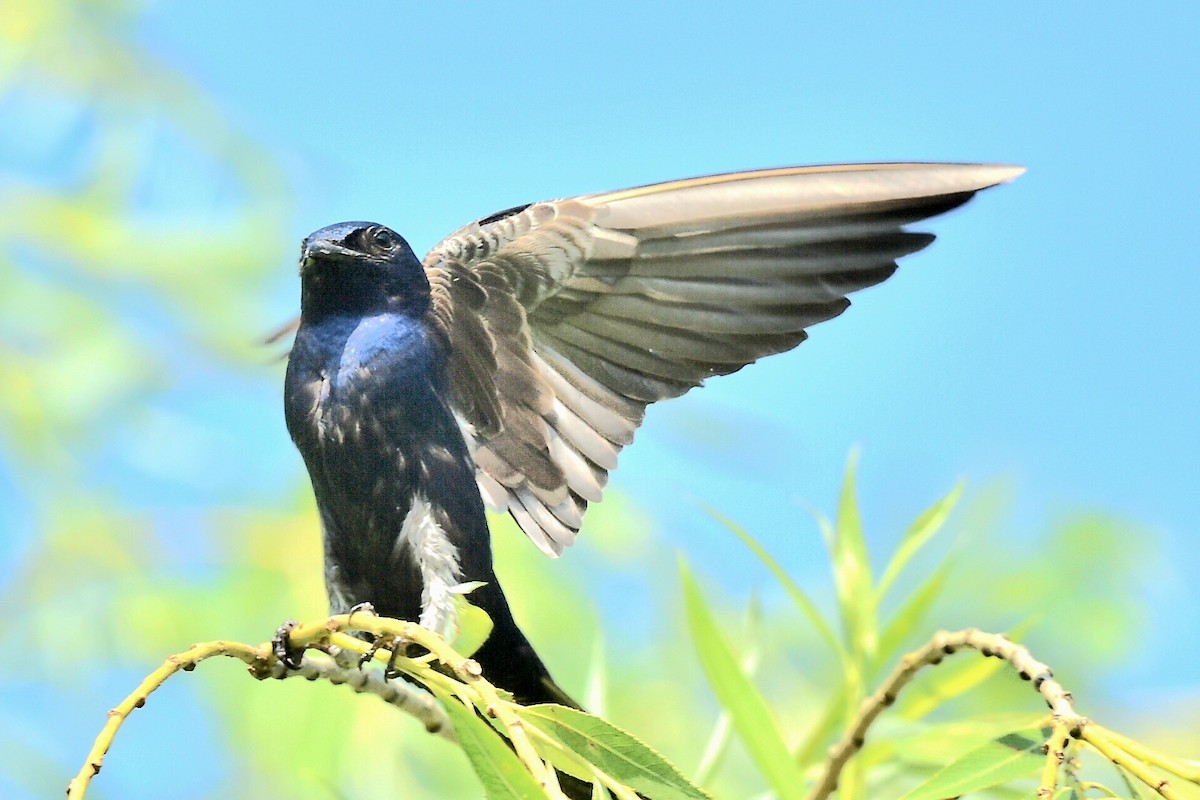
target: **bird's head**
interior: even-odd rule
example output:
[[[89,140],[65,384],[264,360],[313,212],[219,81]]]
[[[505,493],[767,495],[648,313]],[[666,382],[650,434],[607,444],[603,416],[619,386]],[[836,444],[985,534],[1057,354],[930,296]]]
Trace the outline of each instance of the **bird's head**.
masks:
[[[376,223],[356,221],[335,224],[316,231],[305,238],[302,244],[299,267],[302,284],[302,316],[309,317],[330,314],[362,315],[391,310],[423,313],[429,304],[430,287],[422,265],[406,241],[388,227]]]

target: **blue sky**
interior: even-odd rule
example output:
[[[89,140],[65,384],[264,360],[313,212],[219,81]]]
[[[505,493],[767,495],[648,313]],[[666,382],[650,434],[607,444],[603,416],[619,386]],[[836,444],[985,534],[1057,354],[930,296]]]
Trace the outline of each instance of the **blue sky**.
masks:
[[[695,501],[703,497],[765,537],[795,528],[803,505],[831,509],[845,457],[853,444],[863,445],[862,489],[869,525],[892,532],[961,476],[978,486],[1000,477],[1016,486],[1014,529],[1029,537],[1045,522],[1083,508],[1109,511],[1147,525],[1161,554],[1159,581],[1146,594],[1162,625],[1196,625],[1198,550],[1193,543],[1200,518],[1197,323],[1200,269],[1193,240],[1197,161],[1196,41],[1200,12],[1184,3],[1122,8],[1069,3],[805,4],[801,3],[673,4],[379,4],[165,3],[152,6],[139,35],[148,47],[202,83],[232,118],[278,151],[300,202],[291,224],[294,240],[334,220],[376,218],[404,233],[419,252],[467,220],[519,203],[719,171],[791,164],[891,160],[973,160],[1025,164],[1029,174],[931,226],[940,240],[791,354],[773,358],[652,412],[612,483],[662,520],[663,533],[686,541],[707,524]],[[278,424],[256,458],[291,476],[302,469]],[[284,320],[296,304],[293,264],[283,262],[270,301]],[[1186,658],[1143,679],[1168,687],[1196,681]],[[825,569],[815,535],[810,546],[787,538],[795,563]]]

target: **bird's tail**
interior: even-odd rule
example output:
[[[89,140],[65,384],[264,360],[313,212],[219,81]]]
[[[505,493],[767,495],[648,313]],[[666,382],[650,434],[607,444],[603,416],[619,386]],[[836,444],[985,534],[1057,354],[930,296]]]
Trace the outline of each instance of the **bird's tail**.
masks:
[[[581,706],[555,682],[532,646],[508,614],[496,614],[493,608],[493,631],[487,640],[473,656],[482,668],[484,677],[495,685],[512,693],[514,700],[522,705],[553,703],[580,710]],[[569,800],[589,800],[593,797],[592,784],[560,771],[556,771],[560,788]]]
[[[481,666],[485,678],[495,685],[511,693],[516,701],[522,705],[531,705],[541,703],[554,703],[581,710],[580,705],[563,690],[553,679],[537,653],[509,615],[493,615],[493,631],[485,642],[472,656]]]

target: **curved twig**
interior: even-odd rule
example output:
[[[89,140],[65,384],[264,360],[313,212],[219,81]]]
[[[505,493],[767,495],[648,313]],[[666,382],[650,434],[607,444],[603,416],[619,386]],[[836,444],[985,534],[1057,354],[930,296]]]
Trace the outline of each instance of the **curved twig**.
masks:
[[[1088,721],[1074,711],[1071,695],[1055,680],[1050,667],[1033,658],[1027,648],[1013,642],[1002,635],[968,629],[956,632],[939,632],[923,647],[903,657],[897,667],[877,691],[863,702],[843,737],[831,750],[822,775],[808,796],[808,800],[826,800],[836,788],[839,776],[850,758],[862,748],[869,727],[883,710],[894,703],[898,694],[922,668],[940,663],[945,657],[962,649],[973,649],[985,656],[993,656],[1007,662],[1040,693],[1051,709],[1054,728],[1077,737]],[[1055,769],[1051,772],[1048,762],[1038,796],[1052,796],[1057,782],[1057,756],[1052,745],[1047,757],[1055,759]]]
[[[426,684],[435,684],[499,722],[521,761],[552,800],[565,800],[552,771],[537,754],[521,721],[513,711],[513,703],[502,698],[495,687],[483,678],[478,663],[455,652],[443,639],[417,625],[358,612],[351,615],[339,615],[322,622],[297,625],[289,633],[290,646],[306,649],[298,670],[288,670],[276,657],[272,643],[252,646],[237,642],[217,641],[198,644],[169,657],[113,710],[96,738],[82,768],[67,786],[68,798],[82,800],[93,777],[99,773],[108,750],[123,722],[176,672],[193,670],[200,662],[220,655],[242,660],[256,679],[299,677],[325,680],[378,696],[419,719],[430,732],[454,741],[455,735],[441,706],[428,694],[400,681],[387,681],[377,672],[359,669],[358,658],[369,650],[369,643],[348,634],[361,632],[420,645],[432,654],[418,658],[395,657],[382,647],[373,657],[388,662],[402,672]],[[430,662],[435,659],[448,668],[458,681],[434,669]]]

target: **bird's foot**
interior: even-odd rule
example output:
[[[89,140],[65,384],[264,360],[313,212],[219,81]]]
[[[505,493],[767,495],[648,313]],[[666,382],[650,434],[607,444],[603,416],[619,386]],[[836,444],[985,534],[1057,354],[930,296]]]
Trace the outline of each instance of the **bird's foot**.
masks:
[[[379,650],[388,649],[390,653],[383,675],[385,681],[399,677],[402,673],[396,667],[396,663],[399,658],[408,656],[411,643],[401,638],[390,635],[378,635],[373,638],[367,651],[359,658],[358,665],[360,669],[375,658]],[[348,612],[349,621],[353,623],[353,618],[356,613],[361,613],[373,616],[377,615],[373,605],[369,602],[362,602],[353,606]]]
[[[411,658],[413,643],[406,640],[398,639],[392,642],[390,658],[384,672],[384,680],[386,681],[399,677],[403,674],[396,666],[396,662],[400,657]]]
[[[364,601],[356,604],[349,609],[348,614],[348,622],[352,624],[354,615],[360,613],[370,616],[378,616],[372,603]]]
[[[409,652],[412,643],[400,638],[389,635],[382,635],[375,638],[366,652],[360,657],[358,665],[360,669],[373,659],[380,649],[386,649],[390,652],[383,675],[385,681],[401,676],[402,672],[395,666],[399,658],[411,656]]]
[[[373,660],[377,653],[381,649],[392,649],[395,638],[389,635],[381,635],[373,638],[369,647],[360,657],[358,662],[358,666],[361,670],[368,663]]]
[[[290,640],[291,631],[297,626],[296,620],[286,620],[277,630],[272,642],[273,651],[276,658],[287,670],[295,671],[300,669],[305,647],[292,647]]]

